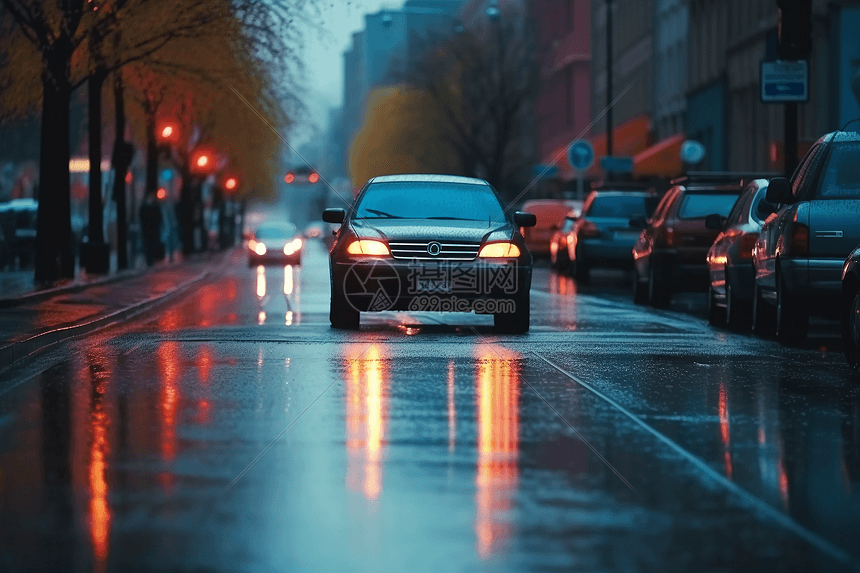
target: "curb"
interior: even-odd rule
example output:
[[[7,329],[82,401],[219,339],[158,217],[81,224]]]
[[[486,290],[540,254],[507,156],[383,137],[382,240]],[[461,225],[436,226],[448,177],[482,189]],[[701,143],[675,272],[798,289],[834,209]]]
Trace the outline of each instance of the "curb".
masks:
[[[0,309],[7,308],[23,304],[42,301],[58,294],[71,293],[76,293],[90,287],[103,285],[140,276],[151,269],[145,267],[143,268],[126,270],[107,277],[101,278],[86,282],[71,284],[38,291],[20,296],[7,298],[0,298]]]
[[[211,275],[212,270],[207,270],[180,284],[175,288],[166,293],[139,302],[127,307],[82,323],[58,328],[38,334],[28,339],[10,344],[0,348],[0,372],[5,371],[17,363],[59,342],[107,327],[127,318],[146,311],[166,301],[196,283],[205,279]]]

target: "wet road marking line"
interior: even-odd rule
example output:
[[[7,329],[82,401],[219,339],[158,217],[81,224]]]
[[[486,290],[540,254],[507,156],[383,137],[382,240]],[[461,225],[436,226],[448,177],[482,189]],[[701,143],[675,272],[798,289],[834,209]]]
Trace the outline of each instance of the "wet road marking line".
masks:
[[[613,399],[548,359],[536,352],[532,351],[533,355],[542,360],[549,366],[606,402],[683,458],[695,466],[698,470],[742,499],[744,503],[781,525],[832,558],[860,571],[860,564],[848,553],[797,522],[789,516],[777,510],[767,503],[721,475],[703,461],[651,426]]]

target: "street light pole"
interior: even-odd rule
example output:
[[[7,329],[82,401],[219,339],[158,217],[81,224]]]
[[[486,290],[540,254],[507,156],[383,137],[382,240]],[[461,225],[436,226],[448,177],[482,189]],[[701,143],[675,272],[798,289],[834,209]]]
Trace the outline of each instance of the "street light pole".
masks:
[[[606,156],[613,156],[613,135],[612,130],[613,126],[612,113],[612,101],[613,97],[612,92],[612,63],[613,59],[612,50],[612,32],[613,28],[612,21],[612,0],[606,0],[606,85],[606,107],[607,137]]]

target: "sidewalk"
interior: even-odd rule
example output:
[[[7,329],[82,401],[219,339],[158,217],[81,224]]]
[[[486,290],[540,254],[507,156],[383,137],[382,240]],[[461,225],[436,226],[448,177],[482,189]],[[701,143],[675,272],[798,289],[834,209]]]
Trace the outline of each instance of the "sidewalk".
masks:
[[[59,341],[98,329],[148,309],[208,276],[213,269],[218,266],[231,251],[224,253],[201,255],[180,263],[163,263],[149,269],[138,269],[104,277],[97,281],[75,283],[47,291],[35,292],[25,290],[17,297],[6,297],[0,300],[5,306],[0,309],[0,371],[18,361]]]

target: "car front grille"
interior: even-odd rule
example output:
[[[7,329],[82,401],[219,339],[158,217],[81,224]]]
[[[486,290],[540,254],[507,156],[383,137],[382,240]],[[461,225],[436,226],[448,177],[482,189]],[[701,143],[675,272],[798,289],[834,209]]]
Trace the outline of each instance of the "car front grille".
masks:
[[[409,242],[388,242],[393,258],[398,259],[443,260],[472,260],[477,257],[480,247],[480,243],[469,243],[445,241],[411,241]],[[437,242],[441,247],[439,254],[434,256],[429,254],[428,245],[433,242]]]

